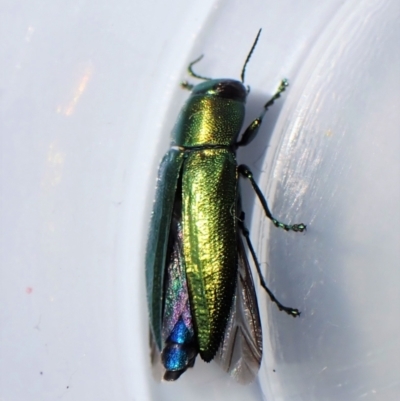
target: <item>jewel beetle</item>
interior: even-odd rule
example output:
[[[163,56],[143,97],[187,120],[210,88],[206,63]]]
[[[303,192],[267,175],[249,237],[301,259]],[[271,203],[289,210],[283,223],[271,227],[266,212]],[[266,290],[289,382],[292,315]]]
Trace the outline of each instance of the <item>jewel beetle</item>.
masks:
[[[246,247],[253,260],[261,285],[280,309],[295,317],[301,313],[296,309],[283,306],[266,286],[244,219],[238,182],[240,177],[248,179],[262,205],[265,214],[277,227],[302,233],[307,228],[303,223],[290,225],[282,223],[273,217],[266,200],[256,183],[249,168],[236,162],[236,150],[251,143],[257,133],[267,110],[287,87],[287,81],[283,80],[274,96],[265,104],[261,113],[239,137],[245,114],[245,103],[249,90],[244,84],[245,69],[259,38],[260,29],[242,68],[241,81],[230,79],[212,79],[196,74],[192,67],[202,56],[188,66],[190,76],[204,81],[196,86],[186,82],[181,85],[192,92],[179,115],[172,132],[172,142],[160,165],[147,245],[145,265],[151,341],[154,356],[159,355],[165,369],[164,380],[173,381],[193,365],[198,354],[206,363],[214,359],[239,382],[246,383],[252,381],[258,372],[262,356],[262,330],[252,274],[246,251]]]

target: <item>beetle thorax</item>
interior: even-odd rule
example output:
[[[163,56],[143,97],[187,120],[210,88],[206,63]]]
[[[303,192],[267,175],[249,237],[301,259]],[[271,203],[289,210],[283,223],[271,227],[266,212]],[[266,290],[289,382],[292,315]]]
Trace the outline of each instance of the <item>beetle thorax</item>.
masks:
[[[173,143],[178,146],[188,147],[209,146],[229,146],[235,142],[243,124],[247,91],[243,84],[239,81],[231,80],[210,80],[198,85],[194,87],[190,97],[182,109],[173,131]]]

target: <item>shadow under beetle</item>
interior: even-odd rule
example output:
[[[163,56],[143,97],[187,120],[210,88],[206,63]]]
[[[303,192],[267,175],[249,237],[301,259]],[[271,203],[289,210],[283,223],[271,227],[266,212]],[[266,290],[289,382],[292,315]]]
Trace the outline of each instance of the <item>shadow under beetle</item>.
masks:
[[[182,83],[183,88],[191,90],[191,95],[183,107],[173,130],[171,147],[160,164],[156,192],[146,253],[146,282],[153,356],[160,355],[165,370],[164,379],[170,381],[178,379],[189,367],[193,367],[197,355],[207,362],[214,359],[239,382],[248,383],[257,375],[262,357],[262,330],[252,275],[244,244],[249,250],[257,270],[261,285],[281,310],[294,317],[301,315],[297,309],[283,306],[266,286],[244,219],[238,185],[239,175],[249,180],[260,201],[266,216],[279,228],[300,232],[307,228],[304,224],[286,225],[273,217],[267,203],[250,170],[246,165],[236,165],[236,149],[248,145],[256,135],[266,112],[288,85],[286,79],[282,81],[275,95],[266,103],[260,116],[254,120],[238,140],[245,113],[245,103],[249,90],[244,84],[245,69],[259,38],[260,30],[243,66],[240,81],[229,79],[212,79],[196,74],[192,68],[203,56],[192,62],[188,68],[190,76],[206,81],[197,85]]]

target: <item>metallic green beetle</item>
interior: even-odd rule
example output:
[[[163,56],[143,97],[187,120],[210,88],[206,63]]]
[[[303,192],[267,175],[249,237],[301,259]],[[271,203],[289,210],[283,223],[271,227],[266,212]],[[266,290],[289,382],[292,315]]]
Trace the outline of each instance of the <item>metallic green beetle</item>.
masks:
[[[182,109],[172,133],[172,146],[161,162],[146,254],[146,278],[151,337],[155,355],[161,353],[161,359],[165,369],[164,380],[176,380],[189,367],[193,367],[197,353],[207,362],[215,358],[220,365],[240,382],[250,382],[258,372],[262,355],[262,331],[252,276],[243,241],[244,237],[258,273],[261,285],[280,309],[295,317],[300,314],[299,310],[286,307],[279,303],[264,282],[254,249],[250,241],[249,233],[244,224],[244,214],[241,208],[238,180],[240,175],[248,179],[260,200],[266,215],[276,226],[284,229],[302,232],[307,227],[303,224],[285,225],[273,217],[263,196],[247,166],[236,164],[236,151],[238,147],[247,145],[256,135],[266,111],[287,87],[286,80],[282,81],[277,93],[266,103],[260,116],[251,123],[239,141],[238,137],[243,123],[248,89],[243,85],[245,69],[260,35],[260,30],[245,62],[240,81],[228,79],[210,79],[195,74],[191,68],[201,57],[188,66],[189,75],[206,81],[195,86],[185,83],[184,87],[191,90],[191,95]]]

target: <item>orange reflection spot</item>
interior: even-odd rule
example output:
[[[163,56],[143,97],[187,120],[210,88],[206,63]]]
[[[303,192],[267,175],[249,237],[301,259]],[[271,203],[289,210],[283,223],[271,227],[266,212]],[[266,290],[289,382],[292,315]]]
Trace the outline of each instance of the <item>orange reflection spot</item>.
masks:
[[[93,68],[90,66],[86,68],[86,69],[83,75],[80,79],[76,87],[72,100],[65,107],[57,106],[57,113],[61,113],[67,116],[72,115],[79,100],[86,89],[89,81],[92,75]]]

